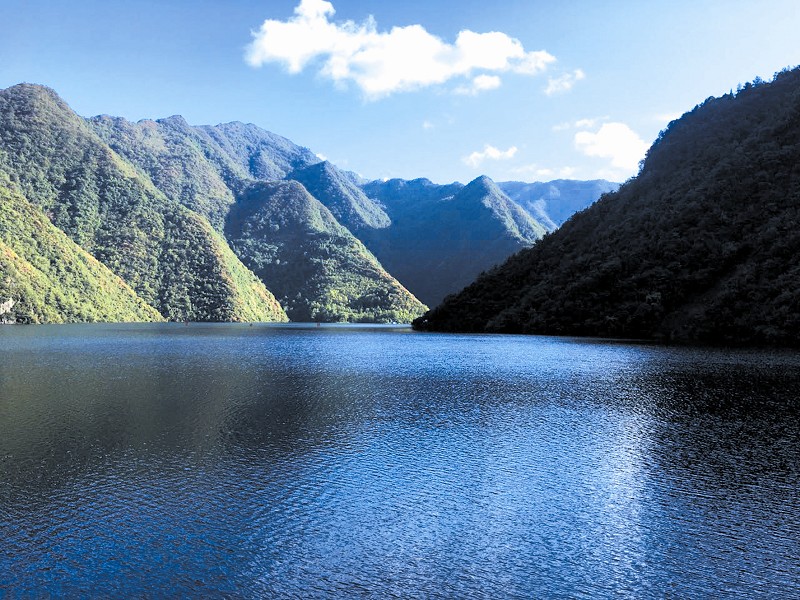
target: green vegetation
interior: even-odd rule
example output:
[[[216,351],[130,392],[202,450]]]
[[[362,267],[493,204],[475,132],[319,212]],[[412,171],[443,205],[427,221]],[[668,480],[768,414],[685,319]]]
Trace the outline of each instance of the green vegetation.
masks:
[[[360,230],[365,228],[380,229],[390,226],[390,218],[376,201],[369,199],[356,184],[342,172],[330,163],[326,161],[293,171],[287,177],[303,184],[307,191],[329,209],[338,222],[357,235]]]
[[[251,276],[205,219],[164,196],[147,177],[116,153],[50,89],[24,84],[0,91],[0,169],[8,173],[13,184],[29,200],[43,210],[53,224],[129,284],[136,294],[167,318],[177,320],[285,320],[285,316],[267,290]]]
[[[358,231],[358,235],[389,271],[421,300],[432,305],[439,302],[447,295],[461,289],[482,272],[500,263],[517,251],[530,245],[545,233],[546,229],[510,199],[487,177],[480,177],[466,186],[455,184],[439,187],[427,180],[375,182],[363,186],[367,194],[384,204],[392,224],[383,230],[365,229]]]
[[[136,295],[134,291],[107,268],[82,249],[51,223],[42,212],[13,190],[6,175],[0,172],[0,305],[7,305],[0,315],[0,320],[28,323],[47,323],[106,321],[162,321],[160,314]]]
[[[134,165],[162,192],[170,199],[205,217],[218,231],[222,231],[225,215],[235,200],[231,187],[242,187],[240,183],[249,177],[246,171],[228,157],[204,131],[189,126],[181,116],[155,121],[144,120],[134,124],[121,118],[99,116],[88,120],[88,124],[115,152]]]
[[[307,192],[301,184],[292,181],[255,183],[241,195],[236,206],[231,210],[226,227],[226,234],[234,250],[248,267],[260,277],[279,298],[290,318],[297,321],[406,322],[423,313],[426,308],[381,267],[373,255],[345,228],[340,225],[329,210]]]
[[[196,128],[205,133],[218,144],[219,148],[253,179],[260,180],[282,179],[294,170],[320,162],[319,158],[308,149],[298,146],[287,139],[251,124],[234,122],[213,126],[204,126]]]
[[[416,322],[417,328],[434,330],[512,332],[646,338],[667,341],[736,344],[798,345],[800,338],[800,227],[800,69],[778,73],[772,83],[756,82],[723,97],[709,99],[668,126],[649,150],[640,175],[568,221],[563,227],[485,275]]]

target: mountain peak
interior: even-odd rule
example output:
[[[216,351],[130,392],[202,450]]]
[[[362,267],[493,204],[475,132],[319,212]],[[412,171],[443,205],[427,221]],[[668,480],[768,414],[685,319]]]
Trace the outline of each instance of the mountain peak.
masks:
[[[492,179],[485,175],[481,175],[473,180],[466,186],[464,191],[473,192],[480,191],[484,193],[503,194]]]

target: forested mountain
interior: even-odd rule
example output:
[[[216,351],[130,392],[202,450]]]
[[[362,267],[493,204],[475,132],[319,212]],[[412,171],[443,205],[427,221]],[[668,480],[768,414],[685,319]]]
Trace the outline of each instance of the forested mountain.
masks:
[[[440,302],[445,296],[462,288],[483,271],[503,261],[512,253],[531,244],[545,233],[547,229],[512,201],[487,177],[479,177],[466,186],[459,184],[438,186],[427,180],[373,182],[364,186],[366,194],[383,203],[391,220],[389,227],[378,230],[360,230],[358,235],[391,273],[420,299],[431,305]]]
[[[409,322],[427,308],[397,282],[353,234],[340,224],[328,208],[310,194],[299,182],[290,181],[255,183],[242,194],[228,216],[226,234],[232,246],[248,267],[267,283],[280,299],[290,318],[297,321],[329,321],[333,320],[398,322]]]
[[[203,215],[233,243],[233,250],[283,302],[292,320],[410,321],[426,309],[395,281],[387,283],[385,271],[363,247],[343,225],[355,231],[362,227],[385,227],[390,220],[377,203],[367,198],[351,177],[292,142],[251,125],[232,123],[211,127],[192,127],[179,117],[133,123],[105,116],[88,120],[94,129],[112,148],[144,172],[168,197]],[[247,226],[245,243],[237,226],[243,207],[252,207],[255,188],[261,190],[260,198],[270,197],[267,189],[281,190],[277,197],[284,202],[265,202],[257,218],[283,219],[281,229]],[[252,187],[258,177],[282,179],[286,175],[310,188],[314,197],[295,186]],[[333,212],[334,222],[319,230],[318,205],[309,211],[309,201],[318,204],[317,198]],[[379,292],[388,286],[394,293]],[[270,268],[261,263],[269,259]]]
[[[299,146],[285,138],[250,124],[232,122],[226,124],[198,127],[209,135],[225,152],[229,156],[254,179],[261,180],[281,179],[296,169],[320,162],[319,158],[309,150]]]
[[[287,318],[270,293],[242,264],[204,218],[169,199],[131,165],[116,153],[50,89],[24,84],[0,91],[0,169],[8,174],[13,185],[21,194],[47,214],[53,224],[129,284],[137,295],[167,318],[181,320],[279,320]]]
[[[509,182],[497,182],[498,187],[510,198],[525,209],[532,216],[551,231],[563,224],[573,214],[586,208],[598,199],[601,195],[618,189],[620,185],[604,180],[591,180],[587,181],[569,180],[552,180],[554,181],[528,183],[515,181]]]
[[[513,332],[628,337],[687,342],[797,345],[800,338],[800,184],[800,69],[780,72],[770,84],[757,80],[734,94],[709,99],[670,125],[650,148],[639,175],[573,218],[532,248],[523,250],[417,321],[417,328],[434,330]]]
[[[0,310],[0,319],[15,322],[159,321],[163,318],[156,310],[141,300],[129,286],[76,244],[48,220],[44,213],[13,190],[6,174],[0,172],[0,305],[8,305],[7,309]]]
[[[354,173],[345,172],[289,140],[249,124],[235,122],[213,126],[190,126],[181,116],[135,122],[106,115],[85,119],[78,116],[50,88],[23,83],[0,91],[0,171],[8,174],[2,209],[19,216],[37,209],[72,241],[129,285],[135,296],[169,320],[272,321],[288,318],[271,292],[278,294],[293,319],[380,321],[407,321],[426,310],[413,294],[433,304],[540,237],[547,228],[505,195],[489,178],[481,177],[469,184],[434,185],[426,179],[367,183]],[[135,318],[115,306],[91,308],[60,304],[29,311],[31,320],[57,320]],[[70,286],[64,271],[54,270],[49,292],[38,291],[52,301]],[[516,187],[521,205],[541,206],[530,189]],[[21,291],[20,268],[15,267],[16,288]],[[29,237],[45,230],[38,220]],[[11,266],[5,266],[1,275],[10,281]],[[42,249],[48,257],[58,252]]]
[[[377,202],[367,197],[351,178],[327,161],[292,171],[287,178],[300,182],[308,192],[325,205],[342,225],[354,233],[365,228],[379,229],[387,227],[390,223],[390,218]]]

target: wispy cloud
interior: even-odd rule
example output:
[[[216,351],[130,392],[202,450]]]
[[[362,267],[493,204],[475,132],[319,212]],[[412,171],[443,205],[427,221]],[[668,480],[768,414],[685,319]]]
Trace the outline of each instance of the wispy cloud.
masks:
[[[467,156],[462,159],[464,163],[473,168],[478,168],[485,160],[508,160],[514,157],[519,149],[514,145],[504,151],[487,144],[482,151],[476,151]]]
[[[425,130],[430,130],[435,128],[435,127],[434,123],[428,120],[424,120],[422,124],[422,128]]]
[[[628,176],[636,173],[639,161],[645,156],[648,146],[638,134],[625,124],[620,122],[605,123],[596,131],[580,131],[575,134],[574,141],[576,148],[585,155],[609,159],[612,167],[619,170],[618,176]]]
[[[502,80],[499,76],[483,74],[474,78],[469,86],[460,86],[455,89],[454,92],[461,95],[476,95],[481,92],[499,88],[502,84]]]
[[[567,73],[559,77],[552,77],[548,79],[548,83],[544,91],[546,95],[550,96],[555,94],[567,92],[567,91],[571,90],[578,81],[585,79],[585,73],[580,69],[576,69],[571,73]]]
[[[520,41],[502,32],[477,33],[466,29],[460,32],[452,44],[430,33],[421,25],[394,27],[387,31],[379,31],[374,18],[370,17],[360,24],[351,21],[335,22],[331,20],[335,12],[333,4],[325,0],[301,0],[292,17],[284,21],[271,19],[264,21],[246,50],[246,62],[255,67],[268,63],[280,63],[292,74],[300,73],[315,60],[320,64],[319,74],[338,83],[354,82],[368,99],[375,100],[396,92],[413,90],[444,83],[455,78],[469,78],[476,93],[500,86],[499,73],[513,72],[524,75],[538,75],[555,61],[555,57],[543,50],[527,51]]]

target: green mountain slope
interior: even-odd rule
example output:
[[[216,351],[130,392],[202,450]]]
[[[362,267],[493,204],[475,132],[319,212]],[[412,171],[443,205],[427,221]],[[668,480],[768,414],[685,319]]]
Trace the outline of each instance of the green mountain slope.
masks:
[[[103,115],[88,120],[89,125],[115,152],[143,171],[157,188],[172,200],[204,216],[219,231],[223,230],[225,215],[234,201],[233,189],[244,187],[241,182],[249,178],[249,174],[219,147],[215,141],[204,131],[190,126],[182,117],[176,116],[155,121],[145,120],[133,123],[121,118]]]
[[[291,319],[298,321],[345,321],[408,322],[426,310],[422,304],[382,268],[372,254],[346,229],[337,222],[332,213],[296,181],[256,183],[243,193],[229,215],[226,227],[226,235],[235,251],[245,264],[263,280],[280,299]]]
[[[640,175],[578,215],[530,249],[519,253],[416,322],[418,328],[455,331],[491,331],[633,337],[686,342],[797,345],[800,338],[800,227],[800,69],[779,73],[773,83],[748,84],[739,93],[708,100],[670,125],[649,150]]]
[[[128,283],[140,297],[167,318],[179,320],[285,320],[285,316],[269,292],[240,262],[204,218],[167,198],[139,171],[115,152],[51,90],[40,86],[23,84],[0,91],[0,169],[5,170],[27,199],[45,211],[51,222]]]
[[[21,322],[46,323],[101,321],[158,321],[163,319],[156,310],[141,300],[127,284],[82,249],[51,223],[41,211],[12,189],[5,174],[0,173],[0,305],[13,299],[14,305],[0,315],[0,319]]]
[[[510,199],[487,177],[480,177],[467,185],[437,186],[426,180],[378,182],[364,185],[365,192],[384,204],[391,220],[391,226],[378,230],[360,230],[358,235],[389,271],[422,301],[432,305],[440,302],[444,297],[461,289],[482,272],[503,261],[515,252],[530,245],[545,233],[546,229]]]
[[[302,183],[309,193],[325,205],[341,224],[357,235],[359,230],[366,228],[381,229],[390,225],[390,218],[379,204],[366,196],[353,180],[330,163],[326,161],[296,170],[289,174],[288,178]]]
[[[282,179],[293,170],[320,162],[319,158],[309,150],[299,146],[287,139],[251,124],[233,122],[214,126],[202,126],[198,128],[214,140],[223,151],[253,179],[262,180]]]

